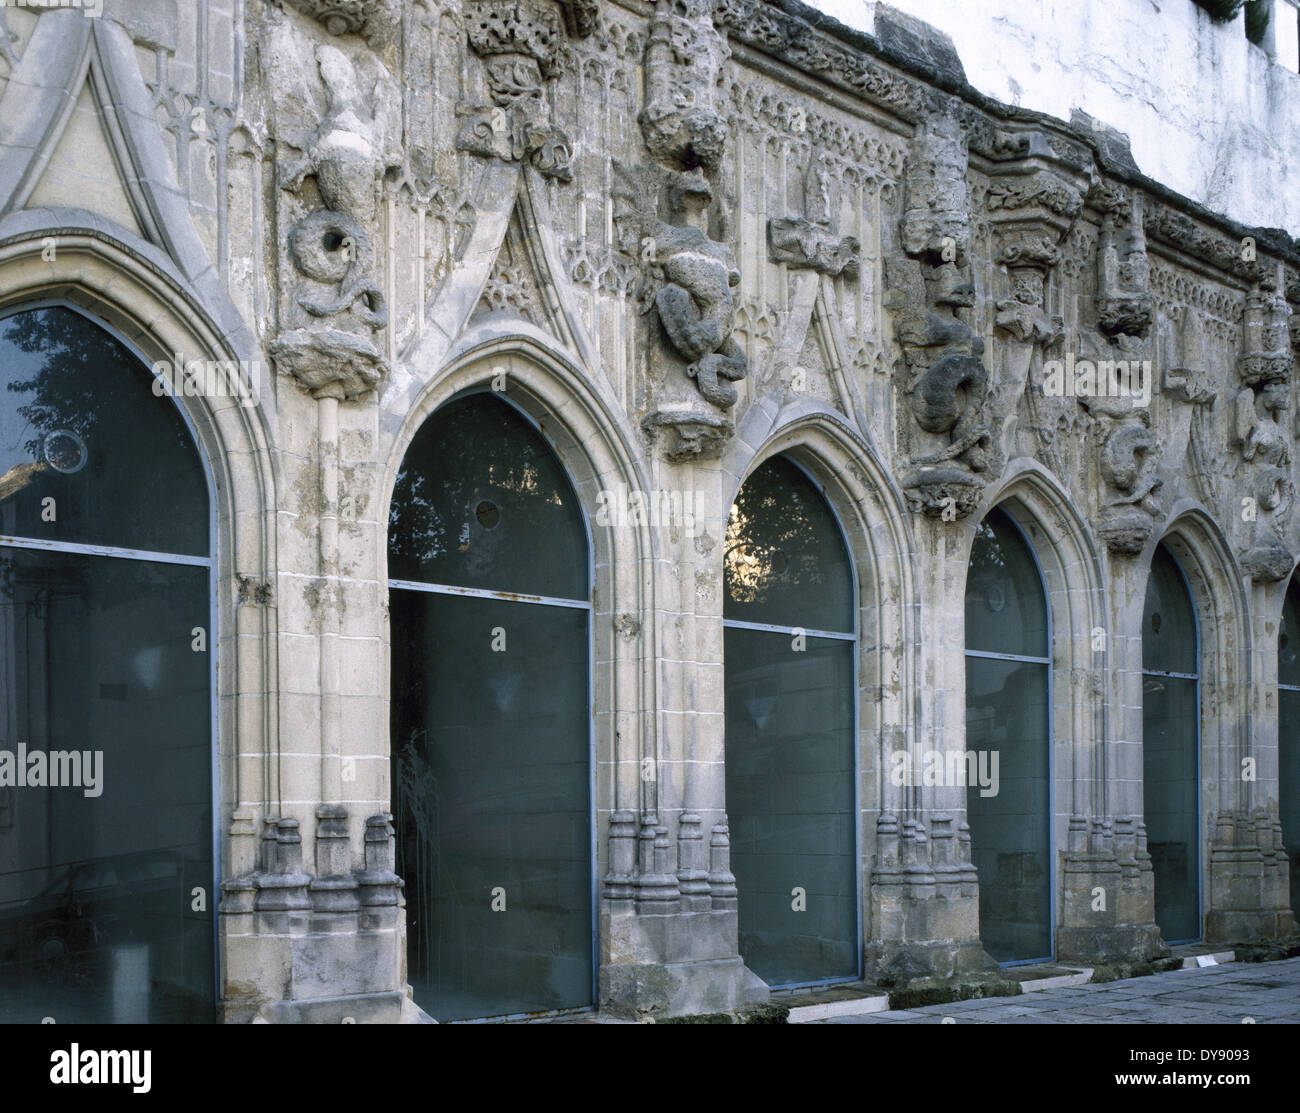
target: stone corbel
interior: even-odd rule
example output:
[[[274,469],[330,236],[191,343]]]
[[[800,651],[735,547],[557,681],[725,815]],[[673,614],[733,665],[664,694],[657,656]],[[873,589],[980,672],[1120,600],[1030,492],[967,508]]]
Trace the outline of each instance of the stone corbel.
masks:
[[[842,276],[855,280],[860,270],[860,244],[856,237],[850,235],[840,236],[835,231],[839,200],[835,174],[824,151],[812,152],[807,169],[802,177],[803,215],[782,218],[769,218],[767,229],[769,257],[773,262],[783,263],[793,269],[809,269],[831,277]]]
[[[527,161],[542,174],[568,183],[572,178],[573,147],[567,135],[552,124],[546,87],[569,67],[566,16],[552,0],[472,0],[465,13],[470,50],[484,61],[490,105],[459,103],[455,114],[465,120],[457,135],[456,148],[484,157],[511,162]]]
[[[395,0],[287,0],[292,7],[319,22],[330,35],[361,34],[371,46],[380,46],[388,41],[396,27],[399,15]]]

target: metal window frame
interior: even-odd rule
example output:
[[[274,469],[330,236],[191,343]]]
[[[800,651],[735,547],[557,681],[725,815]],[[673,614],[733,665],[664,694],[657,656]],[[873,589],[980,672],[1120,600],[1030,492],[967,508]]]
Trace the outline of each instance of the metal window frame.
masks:
[[[582,610],[587,611],[587,690],[585,705],[588,724],[588,820],[589,842],[588,856],[590,919],[589,932],[592,952],[591,999],[588,1004],[568,1006],[541,1014],[548,1016],[580,1012],[598,1007],[600,962],[597,769],[595,686],[596,652],[594,623],[595,545],[589,515],[560,448],[533,415],[500,391],[495,391],[486,383],[479,383],[454,393],[422,420],[416,434],[437,414],[451,404],[478,395],[486,395],[506,405],[536,433],[551,452],[572,494],[584,535],[587,560],[586,574],[588,599],[584,600],[516,593],[388,578],[389,592],[395,589]],[[450,1023],[485,1023],[539,1016],[535,1011],[465,1019]],[[392,726],[390,715],[389,734],[390,760],[392,747]],[[403,464],[410,447],[409,442],[403,454]]]
[[[1192,619],[1194,638],[1194,659],[1199,669],[1195,674],[1158,670],[1141,669],[1141,675],[1188,680],[1194,681],[1195,731],[1195,756],[1196,814],[1195,847],[1197,855],[1196,884],[1196,915],[1198,934],[1194,938],[1164,941],[1171,946],[1199,942],[1205,936],[1203,899],[1204,881],[1203,872],[1208,863],[1203,848],[1202,812],[1203,802],[1202,759],[1203,721],[1201,673],[1203,661],[1200,617],[1195,598],[1181,562],[1162,540],[1156,545],[1148,571],[1148,585],[1154,572],[1156,557],[1162,549],[1177,572]],[[1146,781],[1144,768],[1143,781],[1143,820],[1145,825],[1146,807]],[[1143,727],[1143,757],[1145,763],[1145,717]],[[1145,692],[1142,708],[1145,714]],[[1142,636],[1144,640],[1147,632],[1142,629]]]
[[[1041,665],[1046,668],[1047,726],[1046,742],[1048,759],[1047,779],[1048,791],[1047,808],[1048,916],[1050,952],[1047,956],[997,962],[1000,968],[1039,965],[1056,961],[1056,933],[1058,928],[1057,885],[1058,880],[1056,822],[1056,782],[1054,672],[1052,657],[1010,654],[973,650],[966,648],[964,657]],[[1045,639],[1050,654],[1054,641],[1054,628],[1050,593],[1036,549],[1015,515],[1006,509],[1003,503],[990,508],[981,521],[985,522],[996,512],[1009,524],[1024,546],[1038,579],[1045,615]],[[967,576],[971,564],[967,560]],[[963,594],[963,612],[966,599]]]
[[[216,572],[219,541],[217,525],[217,492],[211,462],[188,411],[172,397],[171,402],[190,438],[201,467],[207,492],[208,554],[206,558],[116,547],[13,537],[0,538],[3,547],[202,567],[208,568],[209,623],[208,652],[209,749],[212,875],[209,881],[209,914],[212,930],[212,954],[213,1024],[216,1020],[221,1000],[221,965],[219,910],[224,863],[221,851],[220,703],[218,681],[221,638],[218,588]],[[0,310],[0,323],[21,314],[46,309],[62,309],[72,312],[111,337],[140,362],[140,366],[151,374],[152,363],[138,346],[109,321],[94,316],[86,307],[58,297],[23,302]]]
[[[769,460],[778,458],[794,466],[809,482],[818,493],[836,528],[851,581],[852,633],[813,630],[723,618],[723,627],[792,636],[798,633],[810,638],[853,642],[851,682],[853,779],[854,939],[857,972],[852,975],[773,985],[773,989],[783,990],[858,982],[864,975],[863,901],[864,893],[863,877],[864,873],[861,795],[862,764],[861,757],[861,726],[860,633],[862,601],[854,551],[839,515],[823,484],[799,462],[784,452],[778,452],[764,459],[750,471],[750,475]],[[726,731],[724,722],[724,789],[725,793]],[[725,692],[726,666],[724,651],[723,674]]]

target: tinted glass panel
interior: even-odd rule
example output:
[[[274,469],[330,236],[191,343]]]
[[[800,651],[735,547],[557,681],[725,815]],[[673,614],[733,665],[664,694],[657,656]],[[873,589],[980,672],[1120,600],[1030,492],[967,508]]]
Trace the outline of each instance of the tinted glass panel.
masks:
[[[1041,579],[1033,558],[1018,529],[1001,511],[993,510],[979,526],[968,569],[965,602],[967,649],[1034,657],[1048,657],[1047,608]]]
[[[1279,692],[1279,794],[1283,842],[1290,864],[1290,891],[1292,908],[1300,922],[1300,692],[1282,688]],[[1300,686],[1300,592],[1293,583],[1287,593],[1279,636],[1279,684]]]
[[[189,1022],[213,1019],[213,884],[210,746],[209,656],[191,649],[191,630],[209,625],[208,569],[0,548],[0,784],[12,778],[22,764],[27,783],[0,787],[0,1020],[34,1022]],[[192,911],[191,889],[207,891],[208,911]]]
[[[1281,684],[1300,687],[1300,594],[1294,585],[1287,592],[1278,639],[1278,679]]]
[[[726,799],[731,831],[732,865],[738,885],[740,949],[747,965],[769,984],[777,985],[853,976],[858,972],[854,819],[853,642],[809,638],[803,651],[794,651],[790,635],[726,628]]]
[[[1156,921],[1166,942],[1188,941],[1200,937],[1198,902],[1199,878],[1198,802],[1197,793],[1197,681],[1149,674],[1144,678],[1143,731],[1144,810],[1148,844],[1154,871]]]
[[[1156,551],[1147,587],[1143,623],[1143,669],[1148,670],[1197,674],[1197,633],[1193,607],[1179,567],[1165,548],[1161,545]]]
[[[966,733],[968,755],[964,770],[973,860],[980,884],[980,936],[986,951],[1001,963],[1051,957],[1051,847],[1049,808],[1049,718],[1047,665],[967,656],[966,663],[967,708]]]
[[[588,598],[588,561],[586,536],[573,489],[553,453],[529,423],[510,406],[488,394],[475,394],[445,405],[426,422],[412,442],[396,484],[389,522],[389,576],[398,579],[574,599]]]
[[[206,556],[209,548],[207,489],[199,456],[173,400],[153,394],[154,375],[110,335],[79,314],[60,307],[23,312],[0,321],[0,378],[5,390],[0,408],[0,535]]]
[[[1280,777],[1279,790],[1283,843],[1290,863],[1291,895],[1291,906],[1300,923],[1300,691],[1282,690],[1279,696],[1280,723],[1279,744]]]
[[[724,560],[725,591],[724,618],[748,622],[842,632],[853,632],[852,576],[842,535],[821,493],[797,466],[779,456],[766,461],[746,480],[732,508],[727,530]]]
[[[592,999],[587,611],[394,589],[391,594],[394,793],[399,873],[406,881],[409,977],[417,1002],[439,1021],[587,1005]]]

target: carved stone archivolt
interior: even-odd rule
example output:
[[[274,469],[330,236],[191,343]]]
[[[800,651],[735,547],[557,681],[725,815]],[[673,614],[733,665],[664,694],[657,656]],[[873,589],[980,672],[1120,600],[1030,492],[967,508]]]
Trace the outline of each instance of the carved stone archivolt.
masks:
[[[298,143],[305,156],[282,165],[281,189],[309,205],[315,200],[303,192],[309,178],[323,207],[312,209],[291,224],[286,249],[295,277],[289,292],[289,326],[268,347],[278,369],[291,375],[315,397],[352,400],[377,387],[389,370],[376,336],[389,323],[385,295],[372,277],[374,262],[369,232],[376,216],[376,190],[385,170],[397,160],[388,143],[387,124],[381,107],[387,99],[381,83],[366,92],[354,63],[339,49],[327,43],[314,52],[328,107],[319,128]]]
[[[900,430],[908,450],[909,470],[902,483],[911,510],[933,516],[964,517],[976,507],[982,488],[996,469],[996,454],[989,422],[990,379],[983,361],[984,344],[969,320],[975,297],[969,258],[970,209],[965,138],[954,121],[941,117],[918,128],[906,169],[900,255],[886,257],[887,306],[893,310],[895,335],[903,351],[904,374],[898,388],[912,423]]]
[[[1248,294],[1243,321],[1243,350],[1236,364],[1242,387],[1234,398],[1232,417],[1232,442],[1245,466],[1247,492],[1243,499],[1242,517],[1251,539],[1242,559],[1243,567],[1253,580],[1271,582],[1288,577],[1295,562],[1283,540],[1284,527],[1296,495],[1291,478],[1291,437],[1285,418],[1290,408],[1292,361],[1288,331],[1289,308],[1283,296],[1259,284]]]
[[[802,180],[804,215],[784,218],[769,218],[767,230],[769,258],[795,269],[810,269],[832,277],[857,278],[860,266],[860,245],[857,238],[851,235],[839,236],[835,230],[839,204],[838,178],[825,151],[817,150],[812,153]]]
[[[467,6],[465,17],[469,46],[484,62],[490,104],[459,103],[456,114],[464,119],[457,137],[457,149],[510,162],[527,161],[542,174],[567,182],[572,178],[573,143],[563,131],[553,125],[547,88],[570,66],[566,23],[561,7],[548,0],[475,0]],[[574,27],[587,26],[585,20],[576,20]]]

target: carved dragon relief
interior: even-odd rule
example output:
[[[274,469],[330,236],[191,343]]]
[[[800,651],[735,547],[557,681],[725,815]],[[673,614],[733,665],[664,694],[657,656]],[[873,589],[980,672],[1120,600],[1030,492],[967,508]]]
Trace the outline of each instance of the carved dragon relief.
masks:
[[[661,443],[666,458],[678,461],[719,454],[734,428],[728,412],[739,399],[735,384],[746,377],[749,361],[735,338],[737,304],[733,292],[741,277],[727,239],[728,214],[718,185],[728,130],[717,106],[722,96],[718,77],[730,48],[715,26],[714,0],[657,0],[644,54],[646,104],[638,117],[645,148],[654,161],[636,167],[616,166],[615,218],[619,251],[640,266],[639,298],[642,315],[658,323],[660,343],[649,345],[647,356],[647,409],[641,424],[652,441]]]
[[[367,230],[376,220],[376,187],[386,169],[399,165],[399,155],[390,148],[383,106],[388,101],[382,77],[365,93],[356,67],[340,49],[327,44],[317,47],[315,55],[328,106],[319,127],[297,144],[305,156],[282,165],[281,190],[310,203],[303,195],[306,179],[313,180],[322,206],[308,212],[293,223],[288,234],[287,255],[300,279],[292,300],[299,325],[282,332],[268,347],[279,369],[294,376],[313,396],[352,400],[378,386],[389,369],[374,335],[389,323],[384,294],[372,279],[373,251]]]
[[[1290,407],[1292,362],[1288,332],[1289,306],[1281,295],[1259,283],[1248,293],[1243,320],[1243,351],[1236,364],[1242,386],[1233,400],[1231,439],[1245,466],[1248,494],[1244,497],[1240,515],[1249,528],[1251,540],[1242,557],[1242,566],[1254,581],[1274,582],[1289,575],[1294,562],[1282,536],[1295,496],[1291,475],[1291,437],[1284,419]]]
[[[1097,364],[1099,381],[1109,363],[1142,364],[1147,353],[1147,339],[1153,319],[1142,198],[1137,192],[1102,182],[1093,190],[1092,203],[1103,212],[1097,252],[1096,330],[1104,339],[1105,349],[1086,333],[1083,345]],[[1107,396],[1080,399],[1095,423],[1094,431],[1099,443],[1098,470],[1103,483],[1098,532],[1112,554],[1132,556],[1142,552],[1162,511],[1157,496],[1164,482],[1159,476],[1162,444],[1152,426],[1150,408],[1129,395]]]
[[[911,510],[933,516],[964,517],[976,507],[982,487],[996,470],[997,456],[989,424],[990,379],[983,361],[984,344],[968,320],[975,300],[969,260],[970,202],[966,179],[967,157],[965,140],[958,126],[944,117],[918,127],[907,163],[901,231],[901,253],[886,258],[887,306],[893,311],[896,337],[902,349],[905,373],[898,387],[915,427],[901,429],[910,459],[903,486]]]

